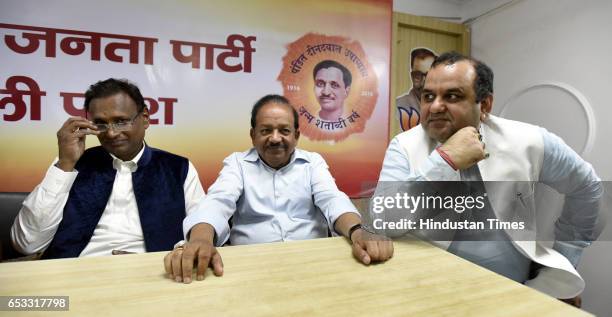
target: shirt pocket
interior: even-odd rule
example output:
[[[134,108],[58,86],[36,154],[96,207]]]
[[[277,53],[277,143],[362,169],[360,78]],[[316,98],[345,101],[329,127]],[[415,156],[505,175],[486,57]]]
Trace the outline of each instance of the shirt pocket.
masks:
[[[514,199],[512,206],[511,212],[509,215],[508,221],[519,223],[524,223],[526,232],[522,234],[526,234],[527,231],[532,232],[534,229],[536,212],[535,197],[535,182],[525,181],[515,182]],[[535,237],[529,236],[528,237],[524,237],[524,239],[535,239]]]
[[[534,183],[525,181],[491,181],[485,183],[488,198],[495,213],[499,220],[505,221],[524,220],[531,219],[535,213],[534,194]]]

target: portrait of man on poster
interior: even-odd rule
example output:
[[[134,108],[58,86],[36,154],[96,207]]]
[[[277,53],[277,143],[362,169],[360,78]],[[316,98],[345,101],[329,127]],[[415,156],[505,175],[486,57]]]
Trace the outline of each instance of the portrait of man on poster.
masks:
[[[314,88],[315,95],[320,106],[320,110],[318,115],[322,120],[331,121],[337,120],[343,115],[344,109],[344,103],[350,92],[350,88],[352,80],[352,76],[349,70],[341,64],[332,60],[324,60],[316,65],[313,70]]]

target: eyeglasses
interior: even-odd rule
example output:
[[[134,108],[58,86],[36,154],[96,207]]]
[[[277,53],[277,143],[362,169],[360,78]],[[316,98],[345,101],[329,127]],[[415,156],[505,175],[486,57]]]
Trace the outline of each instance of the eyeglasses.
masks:
[[[112,128],[115,131],[121,132],[123,131],[127,131],[131,129],[136,119],[142,112],[138,112],[132,119],[128,120],[121,120],[117,122],[111,123],[94,123],[94,124],[99,132],[106,132]]]

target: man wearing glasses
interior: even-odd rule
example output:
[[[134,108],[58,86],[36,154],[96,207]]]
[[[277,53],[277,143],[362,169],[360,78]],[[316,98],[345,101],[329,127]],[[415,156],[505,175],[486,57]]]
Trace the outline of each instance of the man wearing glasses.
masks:
[[[26,199],[11,229],[11,238],[16,249],[25,254],[44,252],[42,258],[59,258],[83,256],[91,256],[171,250],[176,242],[183,238],[182,221],[205,194],[193,165],[185,158],[147,146],[144,141],[145,131],[149,126],[149,114],[139,89],[130,82],[113,78],[93,84],[85,94],[86,118],[78,117],[69,118],[57,132],[59,157],[48,170],[44,179]],[[96,135],[102,146],[85,149],[86,135]]]

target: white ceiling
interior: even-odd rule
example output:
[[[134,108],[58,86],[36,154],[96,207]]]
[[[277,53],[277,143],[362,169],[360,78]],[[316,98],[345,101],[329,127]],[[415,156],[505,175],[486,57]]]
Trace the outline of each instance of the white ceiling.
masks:
[[[454,3],[456,4],[463,5],[473,0],[441,0],[444,2]]]
[[[473,19],[511,2],[524,1],[522,0],[393,0],[393,10],[399,12],[407,13],[415,15],[433,17],[458,23]]]

